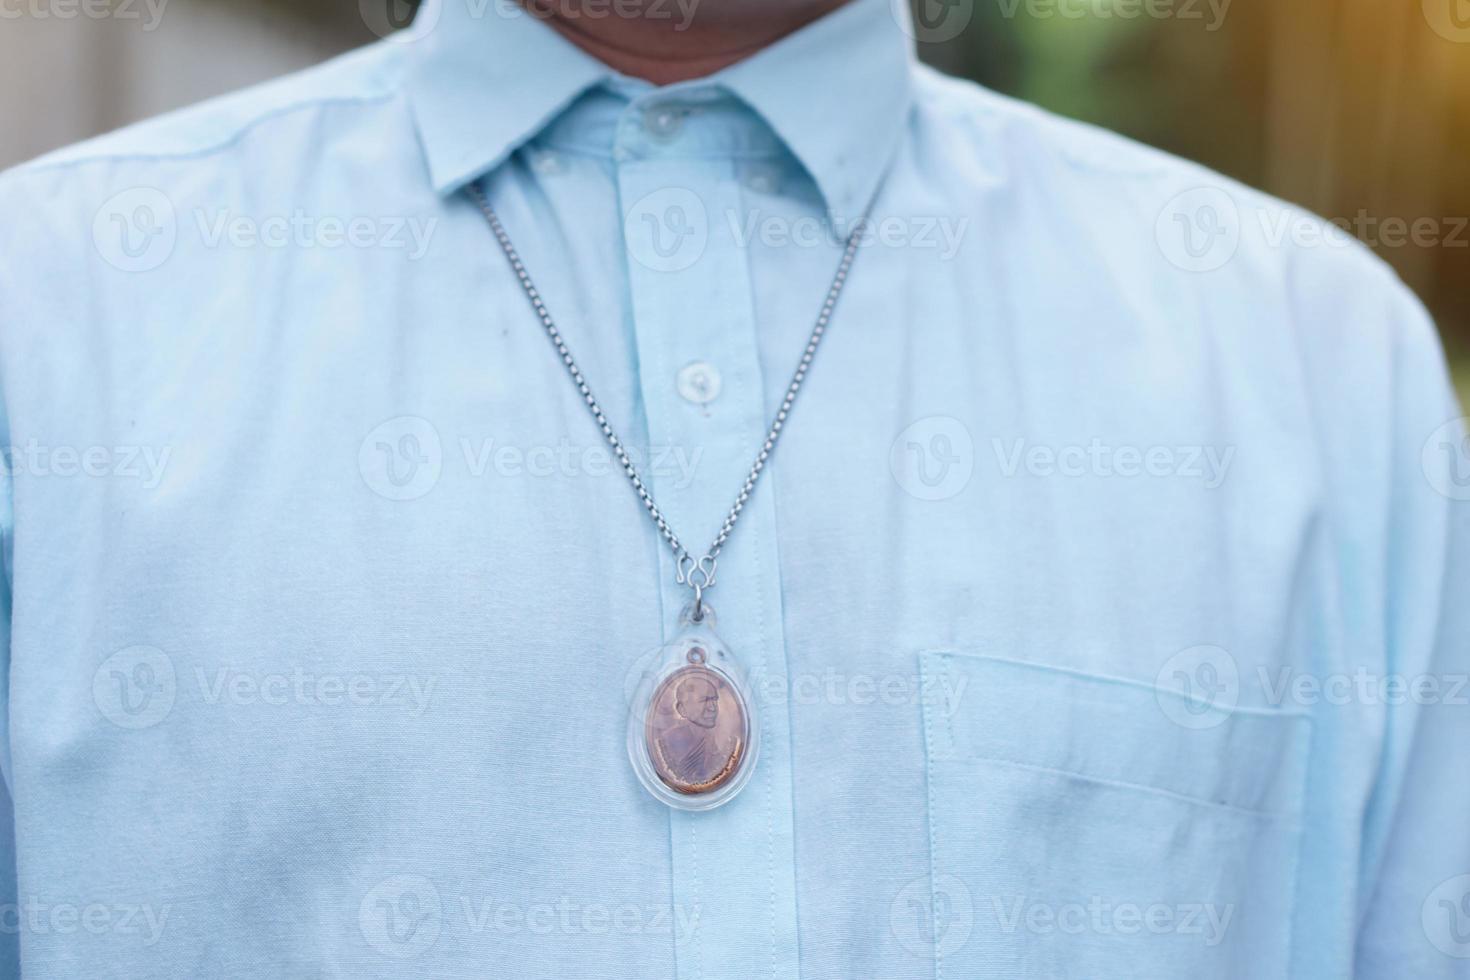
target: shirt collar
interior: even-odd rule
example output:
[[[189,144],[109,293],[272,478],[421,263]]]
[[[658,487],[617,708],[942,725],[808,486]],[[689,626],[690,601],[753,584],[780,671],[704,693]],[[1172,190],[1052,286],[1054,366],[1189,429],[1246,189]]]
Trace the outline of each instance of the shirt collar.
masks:
[[[815,180],[834,219],[856,220],[868,209],[903,133],[909,113],[913,47],[892,12],[898,5],[889,0],[853,0],[849,4],[714,77],[762,116]]]
[[[892,12],[892,0],[853,0],[844,7],[716,75],[679,86],[721,85],[760,115],[814,179],[833,218],[852,219],[866,211],[896,147],[909,111],[913,49]],[[427,0],[413,34],[408,93],[434,188],[442,194],[452,193],[500,165],[586,91],[616,74],[508,0]]]

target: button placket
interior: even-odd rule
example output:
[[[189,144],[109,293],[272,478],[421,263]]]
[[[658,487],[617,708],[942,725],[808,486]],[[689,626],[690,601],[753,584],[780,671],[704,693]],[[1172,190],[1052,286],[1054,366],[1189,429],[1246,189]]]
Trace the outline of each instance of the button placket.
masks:
[[[684,451],[693,473],[653,467],[648,477],[661,506],[691,549],[702,550],[715,533],[763,440],[767,423],[747,249],[720,215],[738,213],[740,191],[733,162],[660,159],[653,150],[649,157],[617,167],[630,247],[629,275],[642,389],[651,447]],[[710,979],[748,975],[751,962],[770,964],[760,972],[795,977],[797,952],[791,762],[787,705],[767,699],[761,703],[762,753],[752,783],[740,797],[712,813],[670,813],[675,912],[699,911],[697,936],[676,952],[679,976]],[[770,485],[762,482],[746,506],[739,529],[720,557],[720,586],[710,597],[724,637],[757,678],[786,676],[774,507]],[[648,203],[666,201],[686,213],[699,202],[705,236],[698,251],[676,261],[653,246],[652,234],[670,230],[657,208],[649,221]],[[663,551],[665,618],[670,627],[689,595],[675,583],[672,557]],[[707,406],[718,397],[720,411],[690,411],[690,403]]]

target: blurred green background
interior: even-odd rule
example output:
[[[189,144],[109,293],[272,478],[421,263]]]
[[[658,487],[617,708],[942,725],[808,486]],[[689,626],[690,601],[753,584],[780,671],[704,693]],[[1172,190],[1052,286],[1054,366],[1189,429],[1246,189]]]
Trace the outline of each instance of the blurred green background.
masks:
[[[1470,0],[1033,0],[914,0],[923,56],[937,66],[1075,118],[1087,120],[1199,162],[1332,219],[1348,222],[1419,293],[1437,319],[1464,402],[1470,405]],[[956,34],[953,17],[963,17],[968,4],[970,21]]]
[[[1464,396],[1470,393],[1470,12],[1470,0],[893,0],[912,3],[921,57],[942,69],[1190,158],[1323,215],[1371,229],[1365,237],[1427,303],[1439,324]],[[165,0],[167,13],[152,25],[143,19],[37,16],[45,2],[0,20],[0,84],[10,93],[30,91],[44,72],[47,98],[0,100],[0,167],[122,124],[308,64],[377,38],[368,24],[402,23],[412,0],[272,0],[248,6],[223,0]],[[1396,237],[1389,230],[1417,225],[1428,234]]]

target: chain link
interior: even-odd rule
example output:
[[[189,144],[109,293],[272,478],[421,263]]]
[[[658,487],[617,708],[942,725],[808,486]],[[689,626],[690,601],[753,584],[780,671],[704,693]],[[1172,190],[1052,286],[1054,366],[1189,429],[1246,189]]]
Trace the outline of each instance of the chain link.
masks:
[[[675,554],[677,581],[695,592],[695,619],[701,618],[704,593],[715,586],[717,559],[731,535],[781,435],[846,284],[866,222],[866,216],[856,224],[847,239],[839,265],[806,346],[758,454],[714,542],[701,558],[688,551],[667,521],[593,393],[510,238],[479,183],[469,184],[469,192],[485,217],[497,241],[572,380],[652,521]]]

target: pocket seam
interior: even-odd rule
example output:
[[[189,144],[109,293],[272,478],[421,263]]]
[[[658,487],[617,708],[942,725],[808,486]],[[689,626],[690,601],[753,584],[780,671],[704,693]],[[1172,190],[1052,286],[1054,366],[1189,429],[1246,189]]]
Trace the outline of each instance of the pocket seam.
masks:
[[[929,758],[952,763],[988,762],[1015,768],[1070,777],[1085,782],[1152,794],[1199,806],[1218,809],[1253,817],[1299,823],[1305,808],[1305,799],[1298,795],[1296,808],[1281,810],[1256,809],[1218,801],[1149,784],[1108,779],[1070,770],[1021,762],[971,750],[961,753],[954,732],[954,711],[945,711],[942,726],[947,744],[939,755],[934,755],[930,730],[934,727],[929,714],[936,706],[930,697],[924,701],[926,740]],[[1091,683],[1122,686],[1155,694],[1165,694],[1185,699],[1184,695],[1145,682],[1117,676],[1091,673],[1073,668],[980,653],[936,648],[919,651],[921,677],[928,672],[925,666],[935,660],[942,661],[943,674],[947,679],[953,672],[952,659],[987,662],[1032,670],[1042,674],[1061,674]],[[1236,706],[1229,709],[1218,709],[1225,718],[1240,716],[1265,718],[1276,724],[1305,723],[1299,736],[1307,747],[1303,766],[1309,765],[1310,747],[1315,739],[1315,721],[1305,709],[1279,709]]]
[[[986,661],[1039,671],[1062,674],[1092,682],[1129,687],[1180,700],[1191,700],[1185,695],[1139,679],[1117,675],[1094,673],[1070,667],[947,648],[934,648],[919,651],[918,656],[922,658],[936,657]],[[1272,708],[1249,705],[1237,705],[1227,709],[1218,709],[1227,716],[1237,714],[1283,720],[1302,719],[1310,723],[1314,720],[1310,711],[1301,707]]]
[[[1233,804],[1214,801],[1146,784],[1103,778],[1052,767],[1042,766],[994,756],[952,756],[945,762],[976,762],[1047,775],[1053,775],[1097,785],[1154,795],[1179,802],[1257,819],[1295,824],[1301,816],[1301,810],[1274,811],[1254,809]]]

